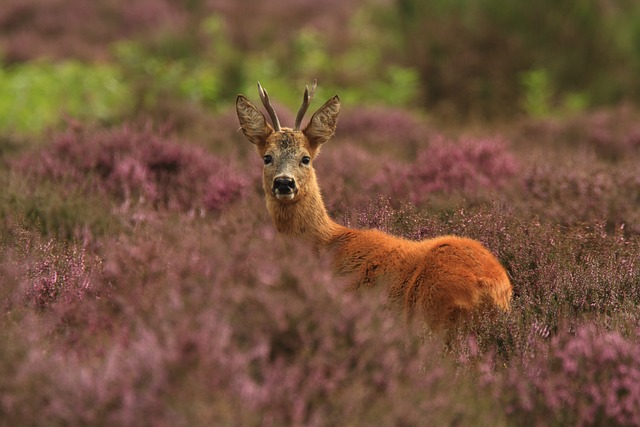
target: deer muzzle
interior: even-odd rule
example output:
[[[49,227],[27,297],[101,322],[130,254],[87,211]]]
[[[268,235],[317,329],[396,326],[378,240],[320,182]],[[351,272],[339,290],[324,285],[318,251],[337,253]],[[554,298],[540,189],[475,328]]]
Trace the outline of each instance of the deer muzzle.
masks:
[[[294,197],[297,190],[296,184],[294,178],[287,176],[279,176],[274,179],[272,191],[279,200],[290,200]]]

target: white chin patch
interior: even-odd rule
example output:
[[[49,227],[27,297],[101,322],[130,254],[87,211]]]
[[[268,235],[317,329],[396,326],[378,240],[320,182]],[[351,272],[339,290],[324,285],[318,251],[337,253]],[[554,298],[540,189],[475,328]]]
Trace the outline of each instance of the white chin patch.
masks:
[[[277,193],[275,194],[277,199],[280,200],[285,201],[292,200],[294,197],[295,195],[292,191],[291,193],[287,193],[285,194],[281,193]]]

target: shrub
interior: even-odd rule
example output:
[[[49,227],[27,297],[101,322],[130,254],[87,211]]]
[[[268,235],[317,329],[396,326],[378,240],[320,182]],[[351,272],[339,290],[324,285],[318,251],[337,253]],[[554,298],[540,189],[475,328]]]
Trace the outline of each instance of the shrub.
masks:
[[[81,244],[69,242],[61,242],[53,238],[45,239],[29,231],[20,224],[11,230],[11,246],[0,248],[4,261],[0,269],[4,269],[7,287],[3,309],[8,311],[25,305],[41,309],[47,308],[55,304],[73,304],[83,300],[87,297],[94,298],[98,295],[105,296],[109,287],[102,287],[96,283],[101,273],[101,266],[99,258],[92,254]]]
[[[418,150],[426,145],[433,135],[417,117],[407,113],[405,110],[380,107],[365,107],[352,110],[348,110],[341,114],[340,121],[337,132],[336,138],[345,139],[376,153],[382,152],[395,154],[403,157],[414,156]]]
[[[627,105],[615,109],[598,111],[570,121],[570,127],[578,138],[582,138],[589,144],[593,145],[597,153],[605,159],[618,160],[636,156],[640,148],[640,127],[637,113]]]
[[[531,100],[544,110],[561,100],[579,97],[593,105],[600,105],[638,93],[638,86],[633,80],[638,64],[637,56],[632,52],[634,44],[631,40],[637,11],[631,12],[625,2],[614,2],[607,6],[596,1],[589,1],[578,7],[569,2],[561,5],[551,2],[544,6],[498,0],[452,2],[407,0],[395,4],[395,15],[386,10],[380,14],[384,23],[403,35],[405,61],[419,69],[426,106],[447,114],[480,117],[513,116],[517,111],[512,107],[521,103],[533,113]],[[532,75],[542,69],[545,82],[526,82]],[[537,99],[531,99],[532,90],[539,91]],[[609,74],[614,68],[617,74],[615,79]],[[570,54],[559,54],[558,46],[563,46],[562,51]]]
[[[537,425],[541,423],[548,425],[637,425],[640,420],[640,390],[638,386],[640,378],[639,343],[634,339],[626,339],[617,332],[603,331],[592,325],[583,325],[573,332],[565,330],[547,342],[538,342],[539,348],[534,358],[526,358],[510,367],[504,374],[504,380],[498,384],[500,398],[505,404],[511,418],[527,425]]]
[[[639,233],[637,204],[640,199],[640,182],[635,171],[635,160],[630,159],[615,167],[588,156],[575,155],[563,164],[558,164],[545,158],[532,162],[531,167],[524,172],[523,181],[525,193],[524,208],[532,210],[542,217],[566,225],[574,225],[585,222],[604,221],[610,230],[622,229],[629,233]]]
[[[370,186],[369,182],[387,162],[392,161],[382,156],[377,156],[355,144],[349,143],[333,144],[323,149],[319,156],[314,162],[323,198],[329,210],[334,210],[347,207],[354,209],[362,206],[373,196],[365,190]]]
[[[495,138],[480,139],[470,138],[463,138],[456,144],[440,136],[426,148],[419,151],[415,162],[411,164],[390,163],[373,179],[372,186],[394,197],[407,197],[412,203],[419,204],[425,202],[431,194],[439,192],[447,194],[456,193],[470,194],[480,190],[498,189],[506,185],[517,171],[517,163],[515,157],[507,151],[505,141]]]
[[[103,423],[137,424],[152,421],[156,424],[198,424],[213,419],[225,424],[240,420],[246,425],[271,424],[327,425],[335,421],[414,424],[424,420],[448,423],[455,419],[486,419],[485,414],[476,418],[466,399],[479,400],[465,386],[451,386],[449,366],[427,345],[408,340],[401,319],[384,311],[375,291],[366,296],[346,294],[328,271],[327,260],[317,261],[303,243],[278,240],[263,214],[254,219],[257,197],[251,204],[210,222],[182,219],[174,223],[150,223],[145,233],[102,240],[99,245],[89,245],[99,254],[104,266],[92,283],[110,285],[110,293],[99,298],[60,301],[54,308],[36,318],[11,310],[15,325],[1,334],[3,367],[10,366],[19,374],[0,377],[0,407],[7,422],[68,424]],[[16,329],[30,323],[22,336]],[[12,352],[3,350],[10,341]]]
[[[638,126],[638,112],[628,105],[623,105],[610,109],[602,109],[576,115],[566,119],[550,118],[543,120],[535,120],[527,121],[516,127],[513,137],[514,143],[528,145],[534,142],[538,146],[544,147],[547,152],[563,147],[567,149],[574,150],[582,155],[586,152],[594,151],[598,158],[610,162],[623,162],[630,159],[637,159],[640,145],[640,126]]]
[[[113,198],[124,207],[135,205],[148,205],[161,209],[185,211],[197,211],[203,209],[218,211],[228,203],[241,197],[251,186],[252,178],[239,173],[228,159],[217,157],[196,146],[181,144],[161,132],[157,132],[149,125],[140,128],[125,125],[111,130],[73,129],[56,135],[52,145],[35,153],[23,156],[12,163],[15,170],[34,176],[36,180],[49,180],[91,193],[96,192]]]
[[[58,0],[34,0],[20,1],[8,0],[0,12],[0,40],[2,41],[4,57],[11,62],[22,61],[44,57],[56,59],[75,58],[86,60],[103,59],[109,55],[108,44],[120,39],[147,33],[153,34],[171,28],[183,28],[186,23],[185,9],[165,0],[137,2],[133,5],[123,0],[80,1]]]
[[[0,369],[18,374],[0,376],[0,409],[7,424],[99,424],[103,423],[177,425],[216,423],[252,425],[363,423],[385,424],[516,423],[550,414],[551,422],[578,424],[587,398],[577,392],[575,400],[561,400],[570,410],[556,410],[544,384],[558,384],[557,396],[567,396],[574,386],[608,399],[623,378],[614,369],[632,372],[635,364],[640,261],[637,239],[606,233],[603,227],[563,229],[497,204],[458,209],[437,214],[410,206],[395,208],[384,198],[356,211],[357,226],[372,226],[413,239],[453,233],[478,239],[495,253],[507,268],[515,290],[512,312],[460,328],[448,348],[427,332],[418,339],[406,330],[402,317],[386,309],[383,291],[345,293],[341,280],[330,273],[329,261],[300,242],[278,238],[265,211],[262,198],[253,192],[237,203],[225,206],[225,214],[196,219],[184,214],[144,223],[127,233],[86,239],[71,247],[43,240],[11,238],[2,241],[0,263],[2,317],[8,321],[0,333]],[[22,305],[22,277],[51,278],[52,268],[68,280],[58,281],[61,296],[35,311],[33,302]],[[594,406],[605,420],[635,420],[633,411]],[[617,407],[634,404],[635,388],[619,397]],[[74,289],[88,277],[91,291],[77,299]],[[574,374],[564,374],[565,353],[578,367]],[[621,333],[602,340],[598,337],[604,327]],[[43,242],[20,255],[21,242]],[[582,338],[584,324],[592,324],[595,331]],[[616,350],[611,360],[604,355],[608,346]],[[587,351],[571,350],[582,341]]]
[[[15,65],[4,69],[0,67],[0,130],[6,132],[18,132],[32,135],[37,134],[48,127],[59,125],[65,115],[82,120],[101,121],[113,120],[128,109],[129,89],[123,81],[118,69],[110,65],[87,65],[72,61],[58,63],[38,62]]]

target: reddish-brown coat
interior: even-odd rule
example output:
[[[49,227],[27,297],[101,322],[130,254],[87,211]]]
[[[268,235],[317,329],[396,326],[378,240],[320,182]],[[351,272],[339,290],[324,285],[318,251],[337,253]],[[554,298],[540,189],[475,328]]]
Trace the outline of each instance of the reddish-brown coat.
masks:
[[[445,236],[419,241],[412,241],[389,235],[378,230],[364,230],[348,228],[334,222],[327,214],[312,165],[300,163],[300,159],[307,156],[314,160],[320,148],[335,132],[340,105],[338,97],[332,98],[315,113],[306,128],[302,131],[285,128],[275,132],[256,107],[240,94],[236,107],[243,133],[257,148],[260,156],[272,155],[272,162],[264,168],[263,179],[267,208],[279,232],[307,240],[317,248],[329,250],[333,257],[333,267],[336,273],[349,277],[353,289],[384,285],[391,303],[403,309],[409,321],[418,314],[434,329],[446,328],[458,320],[477,310],[498,308],[507,312],[510,308],[512,287],[506,272],[495,256],[478,241],[454,236]],[[296,180],[297,187],[294,195],[286,198],[278,197],[273,187],[274,178],[284,174]]]

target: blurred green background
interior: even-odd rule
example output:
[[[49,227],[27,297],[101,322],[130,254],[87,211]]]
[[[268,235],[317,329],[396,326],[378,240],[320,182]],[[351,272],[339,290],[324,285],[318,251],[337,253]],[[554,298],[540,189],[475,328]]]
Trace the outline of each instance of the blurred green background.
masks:
[[[338,92],[346,106],[380,104],[408,108],[448,121],[504,121],[516,118],[565,115],[619,103],[636,104],[640,101],[640,3],[634,0],[542,0],[535,2],[500,0],[269,0],[265,1],[199,0],[143,0],[133,3],[122,0],[4,0],[0,16],[0,131],[33,134],[60,123],[65,118],[105,122],[140,114],[165,117],[192,111],[216,112],[229,107],[240,92],[253,96],[258,79],[282,106],[296,108],[303,85],[318,78],[320,100]]]

